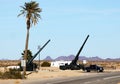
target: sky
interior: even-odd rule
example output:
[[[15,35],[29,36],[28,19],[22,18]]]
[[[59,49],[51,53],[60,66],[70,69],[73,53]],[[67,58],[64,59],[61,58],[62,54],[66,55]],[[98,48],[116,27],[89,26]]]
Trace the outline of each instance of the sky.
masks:
[[[51,56],[52,58],[56,58],[59,56],[63,56],[76,55],[76,54],[87,36],[87,35],[91,35],[90,36],[85,45],[80,55],[80,56],[84,56],[89,57],[98,56],[102,58],[120,58],[120,0],[37,0],[35,1],[39,3],[39,7],[42,8],[42,12],[40,13],[41,17],[37,25],[31,27],[30,32],[29,45],[29,49],[32,51],[33,55],[38,51],[38,45],[42,46],[50,39],[51,39],[50,43],[40,52],[41,59],[43,59],[47,56]],[[25,2],[28,2],[32,0],[0,0],[0,30],[0,59],[7,59],[16,60],[21,58],[21,54],[25,48],[26,30],[26,20],[24,16],[17,17],[21,10],[20,6],[23,6]],[[36,59],[38,58],[37,56]]]

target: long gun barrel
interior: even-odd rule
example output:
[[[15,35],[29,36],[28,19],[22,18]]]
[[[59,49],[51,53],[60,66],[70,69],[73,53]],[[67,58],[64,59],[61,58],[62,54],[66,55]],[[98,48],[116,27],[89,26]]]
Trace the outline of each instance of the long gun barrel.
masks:
[[[75,65],[77,63],[79,56],[79,55],[81,52],[89,36],[90,35],[88,35],[85,40],[80,49],[76,55],[74,60],[71,60],[73,61],[69,64]]]
[[[39,50],[28,62],[29,65],[34,59],[43,49],[50,41],[49,39]]]

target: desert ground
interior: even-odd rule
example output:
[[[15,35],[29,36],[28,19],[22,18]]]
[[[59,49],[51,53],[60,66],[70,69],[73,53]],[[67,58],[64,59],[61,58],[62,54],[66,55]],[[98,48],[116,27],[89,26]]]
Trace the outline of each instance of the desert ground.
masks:
[[[27,79],[23,80],[19,79],[16,80],[12,79],[13,80],[10,79],[0,80],[0,84],[22,84],[26,82],[29,83],[29,82],[38,81],[36,80],[44,81],[54,79],[58,79],[70,77],[78,77],[76,76],[80,77],[78,76],[84,76],[97,74],[99,73],[94,72],[88,73],[84,72],[81,70],[68,70],[62,71],[64,70],[59,70],[59,68],[49,67],[41,67],[40,70],[39,70],[35,72],[27,72],[28,76],[27,74]],[[120,69],[114,69],[116,70],[111,69],[113,70],[108,69],[110,70],[105,70],[104,73],[115,72],[116,71],[120,71]]]
[[[85,75],[89,75],[88,73],[84,73],[82,70],[77,70],[71,71],[72,70],[67,70],[63,71],[58,69],[60,68],[48,67],[41,67],[40,70],[39,70],[35,72],[27,72],[28,76],[27,74],[27,79],[23,80],[17,79],[19,80],[15,80],[11,79],[13,80],[7,79],[9,80],[6,79],[4,80],[0,80],[0,84],[22,84],[22,83],[27,81],[28,82],[36,81],[37,80],[42,80],[40,81],[47,80],[56,79],[70,77],[80,76]]]
[[[35,72],[27,72],[28,76],[27,74],[27,79],[23,80],[20,79],[16,80],[12,79],[8,79],[2,80],[1,78],[0,83],[1,84],[22,84],[22,83],[27,81],[28,82],[39,80],[43,81],[45,80],[58,79],[70,77],[85,76],[90,75],[99,74],[95,72],[87,73],[81,70],[65,70],[65,71],[58,69],[60,68],[52,67],[40,67],[40,70],[38,70]],[[98,64],[104,67],[105,69],[104,73],[105,72],[107,73],[111,72],[120,71],[120,63],[118,62],[91,62],[91,64]],[[2,61],[0,65],[1,65],[0,70],[0,71],[4,71],[6,67],[6,66],[10,65],[14,65],[18,64],[18,61],[7,62],[9,61],[4,62]],[[3,64],[5,65],[2,65]]]

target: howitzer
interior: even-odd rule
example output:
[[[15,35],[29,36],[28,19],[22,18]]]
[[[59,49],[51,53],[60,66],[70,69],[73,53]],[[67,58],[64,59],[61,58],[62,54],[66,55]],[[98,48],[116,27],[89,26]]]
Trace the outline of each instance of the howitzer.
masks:
[[[69,64],[73,65],[77,65],[76,64],[79,58],[79,56],[87,40],[89,36],[90,35],[88,35],[85,40],[83,44],[78,52],[75,57],[73,61],[72,59],[72,62]]]
[[[49,39],[42,47],[43,48],[40,48],[38,52],[28,61],[28,64],[30,64],[34,59],[42,50],[50,41]]]
[[[36,69],[37,68],[37,64],[35,63],[33,63],[33,61],[35,58],[43,49],[50,41],[49,39],[38,51],[33,57],[32,55],[32,57],[26,64],[26,70],[28,71],[32,71]]]
[[[78,70],[83,68],[83,65],[79,64],[78,66],[77,62],[79,58],[79,56],[87,40],[89,36],[90,35],[88,35],[85,40],[78,52],[75,57],[69,65],[67,64],[63,65],[59,67],[61,70],[71,69],[72,70]]]

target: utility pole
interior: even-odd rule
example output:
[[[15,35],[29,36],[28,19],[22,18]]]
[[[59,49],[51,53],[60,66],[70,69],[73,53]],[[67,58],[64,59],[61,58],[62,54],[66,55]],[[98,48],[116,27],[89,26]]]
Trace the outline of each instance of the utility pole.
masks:
[[[38,68],[40,71],[40,52],[39,54],[39,58],[38,61],[39,59],[38,65],[39,67]],[[40,49],[40,45],[38,45],[38,51]]]

